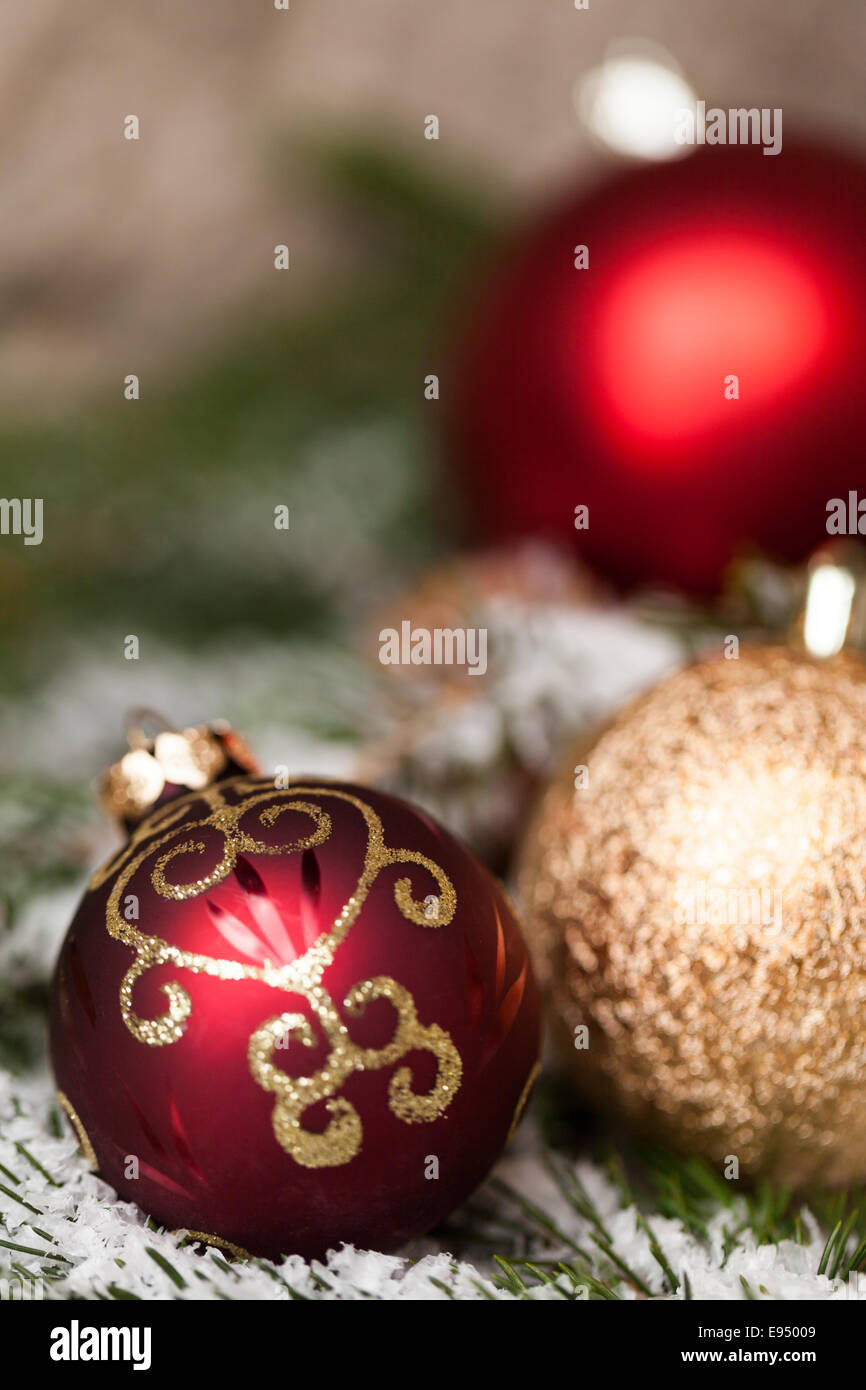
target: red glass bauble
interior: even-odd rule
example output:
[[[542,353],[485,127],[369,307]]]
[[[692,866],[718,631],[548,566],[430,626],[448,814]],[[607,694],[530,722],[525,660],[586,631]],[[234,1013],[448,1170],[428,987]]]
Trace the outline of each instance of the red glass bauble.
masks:
[[[781,153],[766,156],[760,146],[704,146],[680,161],[630,170],[588,195],[571,196],[518,240],[471,314],[451,386],[450,450],[478,532],[489,539],[529,534],[570,537],[598,570],[624,586],[646,581],[712,593],[737,552],[750,545],[781,561],[798,561],[826,536],[827,501],[866,486],[860,445],[866,426],[866,268],[866,167],[854,157],[785,140]],[[574,530],[577,506],[589,507],[589,529]],[[575,269],[576,247],[588,247],[588,269]]]
[[[311,778],[277,790],[272,779],[237,777],[165,803],[134,829],[126,847],[96,874],[64,942],[52,989],[52,1056],[59,1092],[106,1181],[165,1225],[213,1235],[253,1253],[319,1255],[342,1242],[388,1250],[436,1225],[479,1183],[503,1147],[531,1087],[540,1039],[536,986],[514,915],[498,884],[458,841],[418,810],[384,793]]]

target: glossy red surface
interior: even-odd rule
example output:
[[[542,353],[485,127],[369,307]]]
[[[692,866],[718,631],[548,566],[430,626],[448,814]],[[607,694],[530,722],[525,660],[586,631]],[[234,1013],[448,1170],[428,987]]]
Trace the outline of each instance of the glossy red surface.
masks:
[[[866,486],[860,446],[866,424],[866,339],[861,328],[866,317],[866,167],[856,158],[786,139],[780,155],[767,157],[755,146],[705,147],[674,163],[633,168],[590,193],[569,197],[516,241],[469,315],[443,401],[454,400],[447,441],[474,527],[486,539],[535,534],[571,539],[595,568],[623,586],[649,581],[707,593],[719,588],[726,565],[750,544],[783,561],[798,561],[826,538],[827,501]],[[589,506],[589,530],[574,530],[574,508]],[[725,377],[739,376],[739,400],[725,399]],[[574,269],[574,249],[589,247],[589,269]]]
[[[274,1129],[275,1095],[255,1082],[248,1057],[250,1038],[265,1021],[288,1010],[302,1014],[314,1027],[313,1046],[304,1046],[296,1033],[271,1059],[293,1077],[309,1076],[327,1065],[330,1043],[309,998],[255,978],[223,979],[164,960],[144,972],[132,988],[132,1007],[141,1020],[164,1016],[168,1003],[161,987],[176,981],[188,992],[191,1008],[178,1041],[152,1046],[133,1035],[121,1011],[120,984],[135,958],[135,947],[108,934],[105,906],[122,864],[83,899],[63,945],[53,984],[51,1044],[57,1083],[78,1113],[106,1180],[166,1226],[213,1233],[255,1253],[319,1255],[342,1241],[389,1250],[440,1222],[481,1180],[502,1149],[538,1053],[539,1005],[528,958],[512,912],[498,885],[462,844],[420,812],[385,794],[312,778],[278,793],[268,779],[235,779],[219,787],[229,806],[266,794],[241,815],[237,828],[272,853],[241,851],[223,881],[181,902],[156,889],[152,871],[162,862],[164,890],[207,876],[226,855],[222,830],[199,824],[210,810],[199,796],[186,797],[179,821],[150,818],[134,853],[143,856],[119,897],[123,912],[134,894],[140,915],[131,928],[186,952],[255,969],[292,965],[327,932],[357,890],[368,848],[368,827],[356,804],[338,795],[358,798],[380,818],[386,846],[424,855],[445,874],[456,892],[456,911],[448,924],[423,926],[406,918],[394,897],[395,882],[408,877],[415,903],[445,901],[427,866],[411,861],[385,865],[378,872],[357,917],[321,980],[351,1040],[362,1049],[382,1049],[394,1036],[398,1012],[388,998],[373,999],[357,1018],[345,1011],[345,993],[360,982],[387,975],[411,994],[420,1026],[444,1029],[459,1054],[463,1075],[444,1113],[432,1120],[405,1122],[389,1106],[389,1082],[400,1067],[409,1066],[416,1095],[434,1087],[438,1062],[428,1049],[413,1047],[391,1065],[355,1068],[332,1093],[355,1108],[362,1128],[360,1151],[347,1161],[319,1167],[303,1166],[280,1144]],[[311,816],[289,805],[299,799],[327,810],[331,834],[314,848],[275,852],[310,833]],[[321,1099],[300,1117],[304,1131],[323,1132],[335,1113]],[[130,1155],[138,1160],[138,1179],[128,1178]],[[284,808],[266,824],[262,809]]]

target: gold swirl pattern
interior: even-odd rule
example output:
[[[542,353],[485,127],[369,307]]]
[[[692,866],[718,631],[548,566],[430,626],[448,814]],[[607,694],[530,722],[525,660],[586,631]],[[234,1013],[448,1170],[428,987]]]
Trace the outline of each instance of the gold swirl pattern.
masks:
[[[57,1090],[56,1095],[58,1103],[69,1119],[76,1133],[82,1155],[85,1159],[93,1172],[98,1172],[98,1160],[92,1144],[85,1128],[79,1116],[64,1092]]]
[[[134,1037],[150,1046],[171,1045],[183,1035],[193,1007],[189,994],[177,980],[160,986],[168,1001],[167,1011],[153,1020],[140,1017],[133,1007],[134,986],[142,975],[161,963],[224,980],[254,979],[307,1001],[330,1049],[321,1068],[309,1076],[292,1076],[274,1064],[273,1051],[293,1038],[308,1049],[319,1041],[312,1020],[302,1013],[286,1011],[266,1020],[250,1037],[248,1059],[253,1080],[276,1098],[272,1121],[276,1141],[300,1166],[315,1168],[343,1165],[360,1152],[363,1134],[359,1113],[338,1091],[353,1072],[391,1067],[411,1050],[429,1051],[436,1059],[438,1073],[428,1094],[413,1091],[409,1066],[400,1067],[390,1079],[388,1091],[390,1111],[405,1123],[430,1122],[442,1116],[462,1083],[462,1059],[449,1034],[435,1024],[423,1026],[410,993],[390,977],[382,976],[353,985],[341,1003],[349,1017],[360,1018],[371,1001],[387,998],[398,1016],[392,1041],[377,1049],[357,1046],[321,980],[353,926],[378,875],[387,866],[406,863],[426,869],[438,886],[438,910],[431,921],[427,902],[414,899],[409,877],[398,878],[392,893],[403,918],[421,927],[438,929],[452,921],[457,905],[455,889],[442,869],[420,852],[387,847],[381,822],[373,808],[353,794],[331,787],[303,786],[291,789],[291,801],[283,790],[238,778],[227,784],[216,784],[168,803],[135,828],[126,846],[92,878],[91,890],[115,878],[106,906],[107,932],[136,952],[120,986],[120,1005],[125,1024]],[[120,913],[124,893],[140,866],[157,856],[149,877],[158,895],[178,902],[196,897],[223,881],[235,868],[239,854],[292,855],[325,844],[332,832],[331,816],[309,796],[346,801],[360,812],[366,825],[367,839],[363,868],[355,889],[330,927],[301,956],[287,964],[257,966],[183,950],[158,937],[145,934]],[[283,846],[264,843],[240,827],[249,812],[257,811],[259,823],[269,829],[286,810],[309,816],[313,826],[309,834]],[[207,852],[195,830],[217,830],[224,837],[219,862],[203,876],[178,884],[165,879],[166,868],[178,859]],[[305,1111],[323,1101],[331,1119],[322,1133],[305,1129],[302,1122]],[[197,802],[205,803],[207,814],[188,822],[184,814]],[[222,792],[229,785],[244,798],[230,805]]]
[[[219,1249],[223,1251],[233,1259],[248,1260],[252,1259],[251,1254],[243,1248],[228,1240],[210,1233],[179,1228],[171,1233],[186,1237],[182,1243],[202,1244],[208,1247]]]

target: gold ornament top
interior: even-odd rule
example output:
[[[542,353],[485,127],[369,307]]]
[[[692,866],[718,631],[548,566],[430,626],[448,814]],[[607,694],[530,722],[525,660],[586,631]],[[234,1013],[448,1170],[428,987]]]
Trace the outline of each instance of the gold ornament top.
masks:
[[[224,721],[179,730],[166,726],[166,721],[152,711],[141,710],[132,712],[127,728],[129,751],[106,771],[99,784],[100,799],[105,811],[130,829],[160,804],[183,790],[200,790],[218,780],[242,772],[255,774],[258,770],[255,759],[245,741]],[[152,735],[146,731],[149,724],[157,731]]]
[[[866,764],[866,663],[845,654],[823,664],[785,649],[764,648],[702,663],[676,674],[626,709],[589,748],[575,753],[541,805],[524,850],[521,880],[528,935],[576,1077],[585,1091],[661,1139],[718,1160],[737,1156],[741,1172],[770,1172],[784,1181],[843,1182],[866,1174]],[[587,769],[575,787],[575,767]]]
[[[358,1111],[338,1092],[351,1072],[391,1066],[412,1049],[428,1050],[437,1060],[437,1074],[430,1092],[418,1095],[412,1088],[409,1067],[398,1068],[389,1082],[389,1105],[394,1114],[407,1123],[434,1120],[443,1115],[462,1082],[462,1060],[449,1035],[436,1024],[422,1025],[410,993],[390,977],[378,976],[353,985],[341,1002],[349,1017],[359,1017],[373,999],[388,999],[398,1014],[392,1042],[378,1049],[357,1046],[323,983],[323,975],[353,927],[379,873],[388,865],[414,864],[430,874],[438,886],[438,910],[431,918],[428,904],[413,897],[410,878],[398,878],[392,891],[403,918],[423,928],[442,928],[452,921],[457,905],[455,889],[441,868],[421,853],[387,846],[380,818],[368,803],[336,787],[301,785],[280,791],[271,781],[236,778],[224,786],[241,797],[232,801],[219,784],[171,801],[138,825],[121,851],[92,877],[92,890],[113,881],[106,905],[107,931],[136,954],[120,985],[120,1007],[128,1030],[149,1047],[169,1045],[181,1038],[193,1010],[190,995],[178,981],[160,986],[170,1007],[156,1019],[142,1019],[132,1006],[135,984],[146,971],[163,964],[226,981],[254,979],[308,1003],[310,1014],[286,1010],[264,1021],[249,1040],[248,1059],[252,1079],[277,1097],[272,1119],[276,1140],[293,1159],[307,1168],[345,1164],[361,1150],[362,1130]],[[133,876],[147,862],[153,888],[162,897],[182,902],[212,889],[233,871],[239,854],[290,855],[320,846],[332,835],[332,819],[321,802],[346,802],[363,817],[368,837],[359,882],[333,923],[299,958],[283,964],[252,965],[184,950],[155,935],[149,935],[122,915],[121,904]],[[315,1047],[317,1024],[330,1048],[322,1067],[310,1076],[291,1076],[273,1063],[273,1052],[293,1037],[304,1046]],[[207,847],[195,832],[214,830],[222,837],[222,853],[214,867],[179,884],[166,879],[168,865],[205,853]],[[288,810],[308,817],[313,825],[308,834],[284,845],[262,841],[243,826],[251,821],[269,829]],[[308,1131],[301,1124],[305,1110],[323,1099],[332,1118],[323,1133]]]

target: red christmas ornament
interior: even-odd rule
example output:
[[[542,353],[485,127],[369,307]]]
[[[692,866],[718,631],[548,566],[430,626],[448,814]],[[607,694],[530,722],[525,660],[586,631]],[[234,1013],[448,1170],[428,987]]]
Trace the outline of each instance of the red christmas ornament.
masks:
[[[52,986],[52,1057],[61,1100],[104,1179],[166,1226],[207,1234],[254,1253],[319,1255],[342,1242],[389,1250],[431,1228],[461,1202],[486,1174],[516,1123],[533,1081],[540,1038],[536,985],[512,910],[495,881],[461,844],[419,811],[388,794],[307,777],[279,789],[272,780],[237,771],[245,755],[225,732],[199,728],[142,745],[115,769],[107,789],[116,810],[133,826],[128,843],[95,875],[64,942]]]
[[[826,537],[827,501],[864,485],[861,444],[866,423],[866,345],[861,328],[866,317],[866,168],[852,157],[787,141],[778,156],[764,156],[761,146],[705,146],[681,161],[630,170],[589,195],[571,196],[514,246],[472,318],[455,371],[449,445],[478,531],[490,539],[535,533],[576,539],[583,556],[618,583],[656,582],[709,593],[719,587],[724,569],[742,547],[754,544],[775,559],[798,562]],[[588,529],[575,530],[575,507],[588,506]],[[588,269],[575,269],[581,246],[588,248]]]

